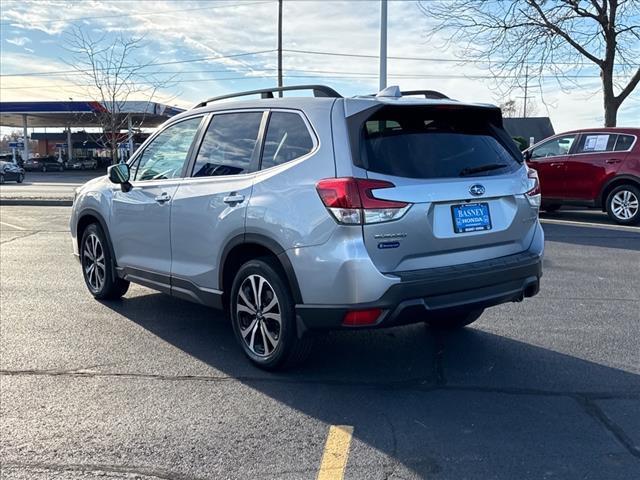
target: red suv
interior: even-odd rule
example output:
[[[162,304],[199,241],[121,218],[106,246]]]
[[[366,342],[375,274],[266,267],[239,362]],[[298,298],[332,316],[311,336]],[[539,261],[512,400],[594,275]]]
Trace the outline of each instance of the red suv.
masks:
[[[640,222],[640,129],[636,128],[597,128],[585,130],[579,130],[556,135],[536,144],[524,152],[529,166],[538,172],[542,193],[542,208],[548,211],[555,211],[562,205],[574,205],[601,208],[617,223],[628,225],[635,224]]]

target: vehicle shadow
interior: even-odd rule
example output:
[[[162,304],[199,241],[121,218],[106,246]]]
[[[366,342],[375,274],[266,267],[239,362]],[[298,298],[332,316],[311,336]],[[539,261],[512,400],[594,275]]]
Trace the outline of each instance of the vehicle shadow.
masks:
[[[640,227],[637,232],[629,230],[618,230],[605,227],[607,226],[599,227],[588,225],[565,225],[545,223],[543,225],[546,241],[558,242],[586,246],[593,246],[638,251],[640,251]]]
[[[309,361],[295,369],[278,373],[263,372],[246,361],[235,341],[230,324],[225,318],[209,309],[154,292],[104,304],[190,356],[278,402],[326,424],[354,424],[354,440],[378,452],[379,459],[369,449],[365,460],[353,452],[349,471],[354,472],[365,463],[377,464],[380,471],[399,478],[428,477],[440,472],[439,478],[466,478],[473,463],[474,478],[541,478],[552,472],[560,478],[628,478],[637,462],[598,418],[597,399],[618,396],[640,400],[640,376],[474,328],[448,333],[435,333],[421,324],[386,330],[330,333],[318,337]],[[617,455],[614,462],[605,458],[611,451]],[[636,422],[640,409],[630,414]]]

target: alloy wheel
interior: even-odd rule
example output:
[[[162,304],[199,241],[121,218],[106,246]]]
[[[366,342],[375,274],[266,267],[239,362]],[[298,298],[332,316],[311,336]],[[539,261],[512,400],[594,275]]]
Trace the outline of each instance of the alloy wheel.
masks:
[[[625,190],[621,190],[614,195],[611,201],[611,209],[616,218],[623,220],[630,220],[637,214],[640,207],[640,201],[633,191]]]
[[[83,251],[83,268],[85,276],[90,287],[95,292],[99,292],[104,286],[106,272],[104,250],[100,240],[96,234],[92,233],[85,240]]]
[[[242,339],[251,352],[258,356],[263,357],[271,355],[276,349],[280,342],[281,337],[282,325],[280,305],[276,294],[270,283],[263,276],[253,274],[244,279],[240,287],[236,301],[236,319]]]

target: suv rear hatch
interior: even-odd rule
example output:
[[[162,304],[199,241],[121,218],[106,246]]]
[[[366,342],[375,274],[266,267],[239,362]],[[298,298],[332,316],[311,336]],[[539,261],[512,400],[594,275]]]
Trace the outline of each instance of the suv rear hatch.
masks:
[[[495,107],[467,105],[448,102],[443,104],[417,105],[383,104],[347,118],[354,164],[364,169],[369,179],[380,181],[363,194],[374,198],[409,204],[402,218],[374,223],[363,222],[364,241],[369,254],[381,272],[398,272],[468,263],[515,254],[527,250],[533,237],[537,218],[537,209],[525,195],[532,187],[521,154],[502,126],[501,111]]]

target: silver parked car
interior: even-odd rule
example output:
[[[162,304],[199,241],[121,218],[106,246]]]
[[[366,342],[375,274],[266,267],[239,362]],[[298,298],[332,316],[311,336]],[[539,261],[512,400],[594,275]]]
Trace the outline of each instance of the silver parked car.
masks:
[[[403,92],[392,86],[376,95],[346,98],[325,86],[299,86],[249,92],[210,99],[169,120],[142,145],[128,162],[110,167],[108,176],[90,181],[78,190],[70,223],[75,253],[79,256],[86,285],[97,299],[113,299],[124,295],[132,281],[184,299],[228,310],[238,342],[252,362],[267,369],[297,362],[307,353],[312,331],[384,327],[419,321],[440,329],[465,326],[479,318],[485,308],[535,295],[539,290],[544,237],[537,215],[541,199],[537,175],[525,165],[521,153],[502,127],[501,111],[492,105],[460,103],[433,91]],[[274,92],[310,89],[315,96],[274,98]],[[262,99],[222,102],[218,100],[261,93]]]

